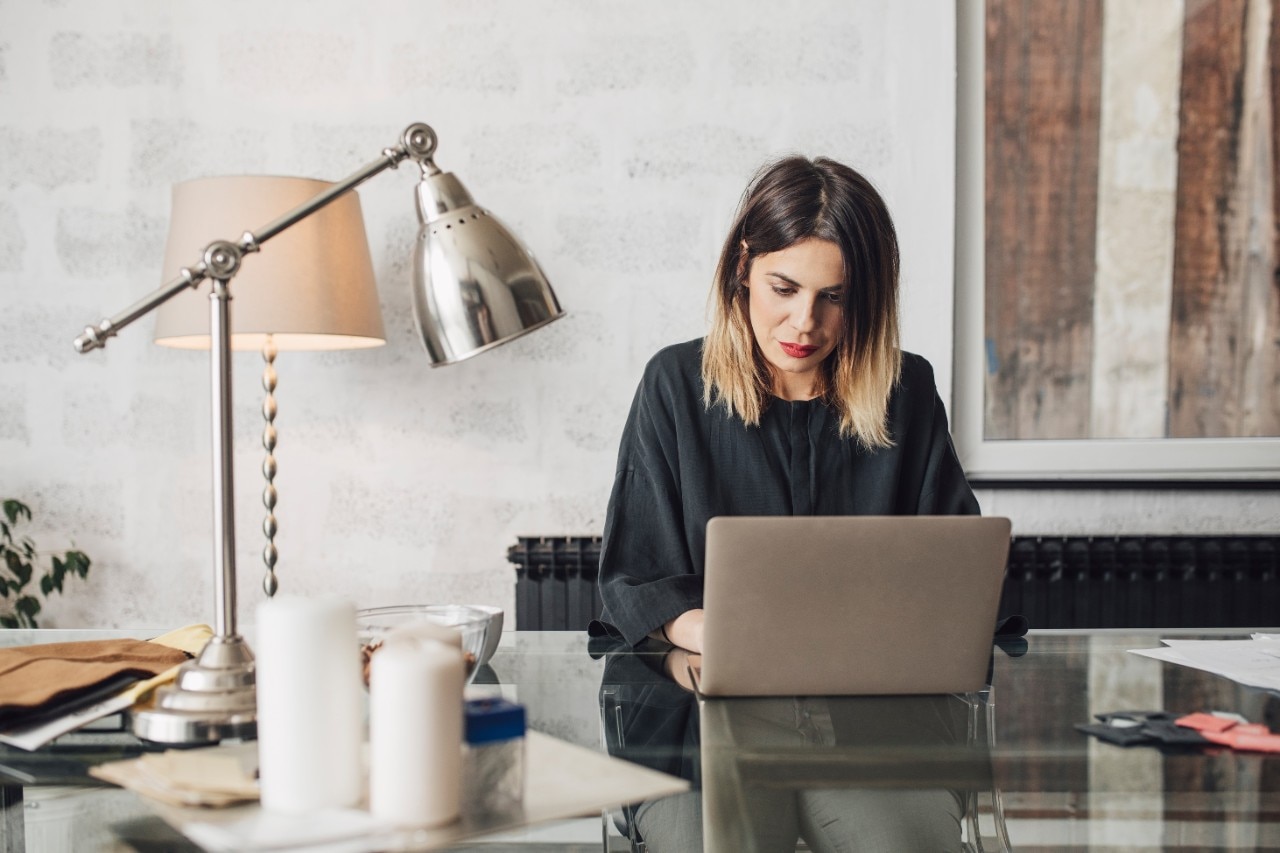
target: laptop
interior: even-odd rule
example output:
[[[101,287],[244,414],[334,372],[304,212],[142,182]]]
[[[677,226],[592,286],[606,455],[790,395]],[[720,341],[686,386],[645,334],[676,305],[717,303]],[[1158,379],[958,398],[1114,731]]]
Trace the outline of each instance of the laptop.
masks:
[[[708,522],[705,569],[703,655],[691,676],[703,696],[875,695],[964,693],[980,691],[985,683],[1010,540],[1011,523],[1007,518],[968,516],[781,516],[773,517],[717,517]]]

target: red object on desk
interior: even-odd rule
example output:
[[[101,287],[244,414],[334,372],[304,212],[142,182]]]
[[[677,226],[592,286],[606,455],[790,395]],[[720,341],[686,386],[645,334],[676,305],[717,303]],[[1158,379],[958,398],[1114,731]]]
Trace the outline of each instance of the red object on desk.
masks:
[[[1264,725],[1251,723],[1238,723],[1232,720],[1204,713],[1195,713],[1176,719],[1176,725],[1197,730],[1206,740],[1238,750],[1245,751],[1280,753],[1280,735],[1274,734]]]

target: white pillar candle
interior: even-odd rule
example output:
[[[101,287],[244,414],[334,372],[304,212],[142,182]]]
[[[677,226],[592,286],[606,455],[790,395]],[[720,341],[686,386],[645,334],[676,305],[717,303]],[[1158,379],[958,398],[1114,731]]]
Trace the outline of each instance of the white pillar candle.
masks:
[[[259,765],[262,808],[293,813],[333,807],[357,806],[363,791],[360,664],[353,605],[340,599],[281,596],[262,603],[257,610],[257,666]]]
[[[464,660],[459,648],[432,640],[392,636],[373,654],[370,666],[370,809],[375,816],[403,825],[438,826],[451,822],[459,816],[462,766]]]

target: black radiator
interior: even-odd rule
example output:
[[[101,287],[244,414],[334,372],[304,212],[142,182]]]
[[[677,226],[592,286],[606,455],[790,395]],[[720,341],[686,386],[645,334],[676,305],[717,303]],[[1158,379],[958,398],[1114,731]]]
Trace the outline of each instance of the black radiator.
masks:
[[[1280,627],[1280,536],[1126,536],[1122,537],[1013,537],[999,613],[1025,615],[1033,628]],[[600,537],[558,537],[523,537],[507,553],[516,570],[516,628],[520,630],[585,630],[589,621],[599,615],[601,606],[597,586]]]
[[[585,630],[589,622],[599,616],[602,607],[597,584],[601,537],[548,536],[544,537],[520,537],[518,543],[508,549],[508,558],[516,567],[516,630]]]
[[[1024,614],[1033,627],[1051,628],[1172,627],[1259,627],[1280,625],[1280,574],[1278,570],[1279,536],[1129,536],[1125,537],[1015,537],[1012,541],[1000,612]]]

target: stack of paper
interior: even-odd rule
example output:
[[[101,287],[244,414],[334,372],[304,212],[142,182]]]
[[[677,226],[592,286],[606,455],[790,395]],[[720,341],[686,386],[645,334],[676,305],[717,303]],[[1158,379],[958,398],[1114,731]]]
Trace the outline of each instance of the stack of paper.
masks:
[[[1280,691],[1280,634],[1254,634],[1250,640],[1190,640],[1164,639],[1165,648],[1129,650],[1133,653],[1214,673],[1247,686],[1276,691]]]
[[[162,753],[147,753],[138,758],[101,764],[88,770],[91,775],[168,804],[182,806],[225,806],[259,799],[259,787],[256,777],[257,761],[257,744],[251,742],[191,750],[168,750]]]

